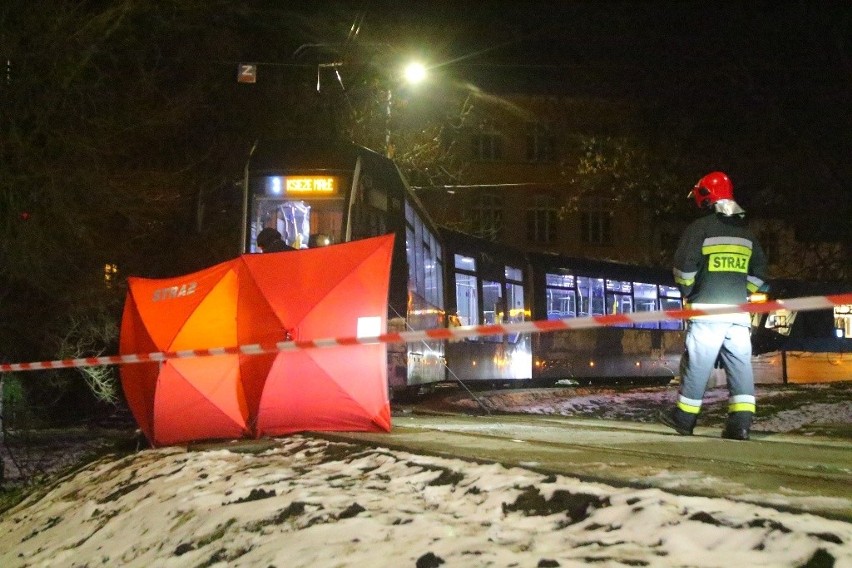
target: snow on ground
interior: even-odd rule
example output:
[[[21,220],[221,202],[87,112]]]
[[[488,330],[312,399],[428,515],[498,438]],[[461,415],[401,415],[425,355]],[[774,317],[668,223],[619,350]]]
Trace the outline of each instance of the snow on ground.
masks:
[[[5,514],[0,522],[0,566],[243,566],[247,567],[448,566],[662,566],[728,567],[733,566],[852,566],[852,524],[805,514],[794,514],[718,499],[676,496],[662,491],[618,488],[525,470],[384,450],[299,435],[278,440],[254,454],[222,449],[190,452],[175,448],[142,451],[120,459],[101,459]]]
[[[726,567],[735,566],[852,567],[852,523],[721,499],[680,496],[657,489],[620,488],[514,468],[379,449],[301,435],[250,444],[244,442],[196,452],[175,448],[140,451],[128,456],[108,456],[64,477],[3,515],[0,521],[0,567],[9,568],[32,566],[154,566],[337,567],[386,566],[543,567],[594,566]],[[561,389],[490,392],[478,396],[493,411],[590,416],[645,421],[674,399],[671,387],[633,391],[576,389],[566,395]],[[817,387],[797,404],[779,405],[778,401],[802,394],[796,389],[758,389],[758,430],[787,432],[820,422],[848,427],[852,420],[848,387]],[[705,399],[708,408],[726,406],[727,392],[714,388]],[[460,396],[449,405],[458,408],[477,404],[470,396]],[[776,404],[777,412],[760,414]]]

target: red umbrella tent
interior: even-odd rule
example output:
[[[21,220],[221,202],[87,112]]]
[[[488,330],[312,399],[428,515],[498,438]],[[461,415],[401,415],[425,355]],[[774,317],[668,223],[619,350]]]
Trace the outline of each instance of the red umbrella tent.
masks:
[[[121,355],[273,343],[287,339],[287,333],[295,340],[378,335],[386,329],[388,287],[393,239],[390,235],[334,246],[290,252],[247,255],[186,276],[167,279],[130,278],[121,327],[120,350]],[[391,426],[387,387],[386,344],[374,344],[298,350],[261,355],[218,355],[125,365],[120,370],[125,397],[142,431],[153,445],[166,445],[198,440],[282,434],[310,430],[389,431]]]

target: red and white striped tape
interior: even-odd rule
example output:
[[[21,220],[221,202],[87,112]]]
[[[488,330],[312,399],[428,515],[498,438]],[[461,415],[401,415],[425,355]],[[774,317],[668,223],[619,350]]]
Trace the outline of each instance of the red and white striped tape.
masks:
[[[266,344],[249,344],[240,346],[82,358],[26,363],[0,364],[0,372],[25,371],[160,362],[169,360],[222,355],[255,355],[298,350],[364,344],[391,343],[408,343],[429,340],[445,340],[520,333],[542,333],[564,330],[592,328],[620,324],[683,320],[697,316],[742,313],[764,313],[781,309],[793,311],[807,311],[831,308],[839,305],[852,304],[852,293],[838,295],[818,296],[697,309],[664,310],[553,320],[528,321],[515,323],[440,328],[418,331],[391,333],[367,337],[350,337],[278,342]]]

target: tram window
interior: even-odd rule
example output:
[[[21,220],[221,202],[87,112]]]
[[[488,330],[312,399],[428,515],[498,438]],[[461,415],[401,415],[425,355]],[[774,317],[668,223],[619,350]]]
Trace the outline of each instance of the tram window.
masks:
[[[523,279],[522,274],[522,269],[516,268],[509,266],[505,266],[505,276],[507,280],[512,281],[518,282],[522,282]]]
[[[312,206],[311,211],[309,225],[311,235],[326,235],[329,239],[330,243],[342,242],[342,212],[338,207],[328,208],[321,208],[318,206]],[[310,236],[308,246],[310,247]]]
[[[611,292],[629,294],[632,290],[632,283],[628,281],[622,281],[612,280],[606,279],[606,291]]]
[[[483,325],[498,324],[508,321],[508,306],[504,295],[504,291],[501,283],[494,281],[482,281],[483,316],[482,321]],[[502,342],[504,337],[497,335],[488,335],[480,339],[485,342]]]
[[[406,228],[406,254],[408,263],[409,291],[424,301],[428,307],[443,310],[444,306],[443,293],[443,265],[441,258],[442,251],[434,234],[426,227],[418,216],[411,214],[412,222]]]
[[[508,322],[521,322],[525,320],[524,291],[522,284],[506,283],[506,300],[508,312]]]
[[[408,200],[405,200],[405,216],[406,220],[409,225],[414,225],[415,212],[412,206]]]
[[[501,323],[506,310],[503,301],[501,283],[492,281],[483,281],[482,289],[483,299],[483,324],[487,324]]]
[[[654,284],[638,283],[634,283],[633,286],[635,303],[633,308],[637,312],[649,312],[657,310],[659,305],[658,286]],[[659,322],[641,322],[634,325],[639,328],[654,329],[659,328]]]
[[[569,274],[559,274],[547,273],[545,277],[546,279],[546,286],[549,287],[574,288],[575,286],[574,276]]]
[[[254,210],[251,242],[255,242],[256,236],[263,228],[268,227],[276,229],[281,235],[285,243],[297,249],[307,247],[311,231],[312,206],[300,200],[287,200],[271,198],[256,198],[253,209]],[[251,252],[256,252],[256,245],[252,244]]]
[[[632,291],[632,283],[628,281],[608,280],[605,281],[606,293],[606,314],[616,314],[631,313],[633,310],[633,305],[631,293]],[[616,327],[632,327],[631,323],[621,323],[613,325]]]
[[[416,275],[416,290],[423,296],[426,288],[426,272],[424,256],[423,237],[423,225],[421,220],[418,216],[415,220],[415,249]]]
[[[522,284],[507,282],[506,287],[506,292],[504,305],[506,313],[503,318],[503,322],[514,323],[523,322],[526,318],[526,312],[524,304],[524,290]],[[519,333],[507,334],[507,341],[510,343],[516,343],[520,337]]]
[[[375,188],[370,188],[368,192],[368,198],[369,202],[372,207],[385,212],[388,212],[388,197],[386,193]]]
[[[663,285],[659,285],[659,301],[661,310],[678,310],[682,309],[683,305],[680,289],[675,286]],[[661,329],[672,330],[682,330],[684,325],[682,320],[664,320],[658,323]]]
[[[547,311],[547,319],[550,320],[562,319],[575,317],[576,313],[576,292],[572,290],[548,287],[546,291]]]
[[[476,271],[476,263],[474,258],[465,256],[458,254],[454,254],[454,264],[455,268],[470,271]]]
[[[659,295],[662,297],[681,298],[681,293],[679,289],[675,286],[659,285]]]
[[[660,297],[661,310],[678,310],[682,309],[682,301],[680,298]],[[660,328],[670,330],[679,330],[683,329],[683,322],[680,320],[664,320],[660,322]]]
[[[604,315],[605,311],[604,292],[604,278],[592,278],[579,276],[576,280],[579,299],[578,316],[582,317],[596,315]]]
[[[789,336],[798,312],[792,312],[788,310],[782,309],[768,313],[766,320],[765,327],[780,334],[780,335]]]
[[[573,275],[567,274],[562,274],[546,273],[545,277],[546,289],[546,317],[550,320],[572,318],[576,316],[576,299],[575,280]]]
[[[606,295],[607,314],[619,314],[630,313],[633,311],[631,295],[619,293],[610,293]],[[617,324],[612,324],[616,327],[631,327],[632,323],[619,323]]]
[[[428,231],[430,258],[430,272],[433,280],[432,285],[429,290],[431,294],[427,294],[427,300],[434,305],[444,308],[444,303],[443,276],[444,272],[443,261],[443,253],[440,245],[434,234]]]
[[[478,280],[476,276],[457,272],[455,276],[456,300],[457,313],[460,325],[480,325],[478,294]]]
[[[507,314],[503,321],[514,322],[521,322],[525,320],[527,314],[524,301],[523,273],[521,269],[510,266],[505,266],[506,287],[505,294]],[[518,334],[512,334],[507,338],[512,343],[516,342],[519,336]]]
[[[416,281],[415,248],[414,229],[410,226],[406,228],[406,258],[408,266],[408,279],[410,287]]]
[[[835,336],[841,338],[852,338],[852,305],[848,304],[834,306],[835,328]]]

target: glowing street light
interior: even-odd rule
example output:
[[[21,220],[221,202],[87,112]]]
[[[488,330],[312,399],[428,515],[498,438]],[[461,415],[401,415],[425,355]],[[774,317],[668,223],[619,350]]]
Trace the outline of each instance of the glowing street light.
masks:
[[[411,62],[405,68],[403,74],[406,82],[410,84],[417,84],[426,78],[426,69],[424,65],[418,62]]]

